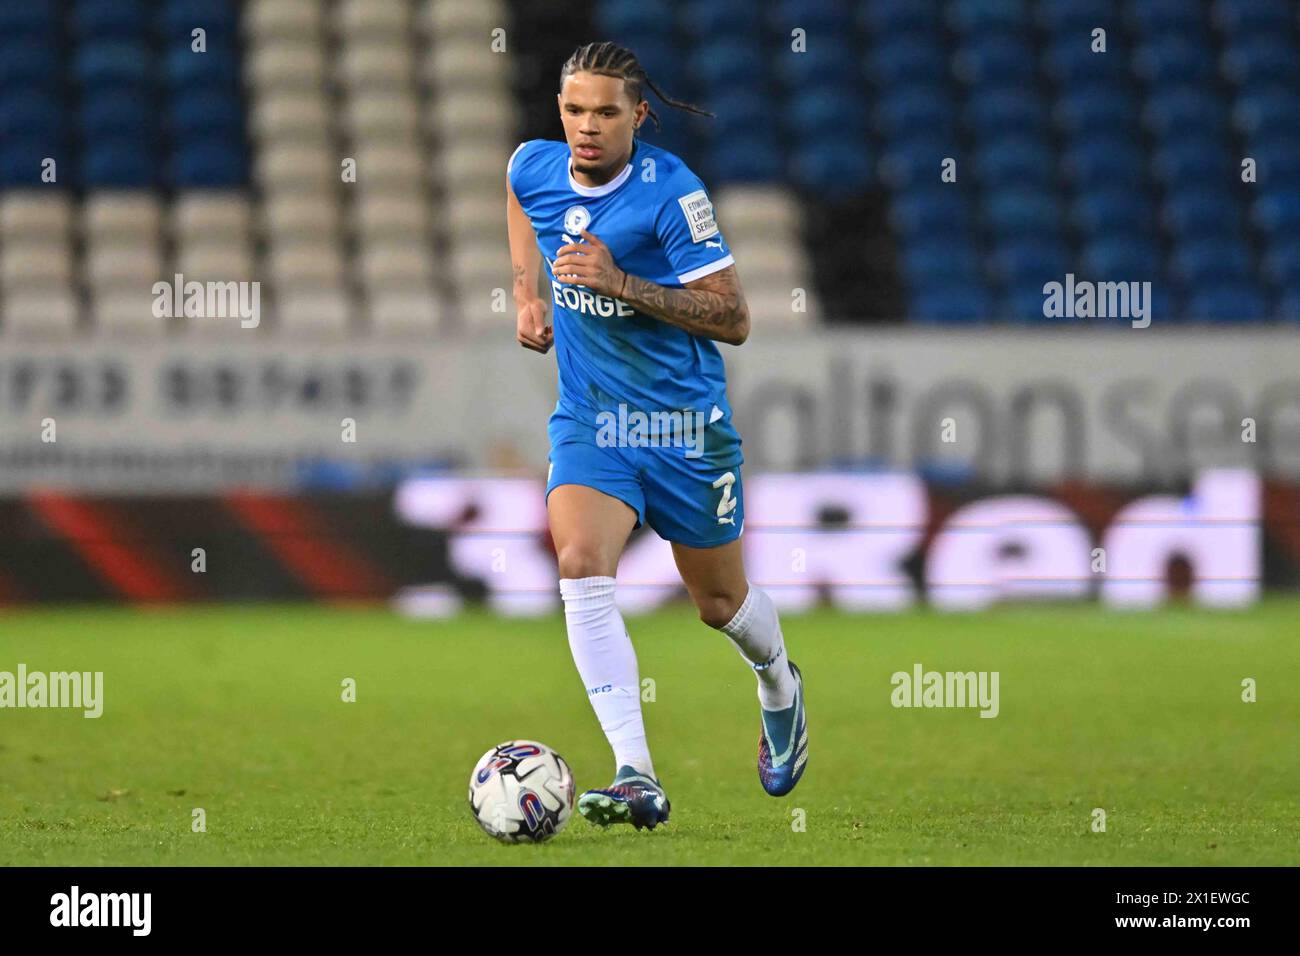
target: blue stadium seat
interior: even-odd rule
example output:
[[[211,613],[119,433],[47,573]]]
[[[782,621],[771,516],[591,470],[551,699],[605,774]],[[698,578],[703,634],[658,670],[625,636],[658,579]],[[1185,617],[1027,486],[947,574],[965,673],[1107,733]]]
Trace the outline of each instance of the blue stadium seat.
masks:
[[[7,37],[0,40],[0,85],[0,89],[38,89],[45,92],[57,92],[61,72],[59,56],[53,43],[25,43],[19,38]]]
[[[1300,322],[1300,283],[1286,288],[1279,297],[1277,306],[1273,313],[1273,317],[1280,321],[1291,323]]]
[[[917,241],[907,245],[902,252],[903,271],[909,284],[915,288],[954,282],[977,284],[981,281],[981,264],[972,242],[963,234],[955,233],[931,237],[918,237]]]
[[[760,89],[764,86],[765,59],[761,42],[757,40],[749,41],[737,38],[727,38],[713,43],[696,45],[687,56],[688,67],[697,85],[704,90],[715,90],[719,88],[741,88]]]
[[[0,95],[0,142],[9,139],[42,142],[53,144],[61,142],[65,131],[64,122],[65,111],[60,100],[49,94],[30,92],[14,92]]]
[[[857,4],[857,16],[861,24],[878,37],[885,39],[908,35],[936,34],[941,25],[942,7],[940,0],[873,0],[873,2]]]
[[[245,154],[242,148],[225,140],[210,141],[197,138],[181,144],[174,154],[170,173],[173,185],[179,188],[209,187],[214,188],[227,188],[244,185],[247,180],[247,167]]]
[[[787,38],[794,27],[802,27],[811,34],[845,33],[852,29],[852,3],[848,0],[778,0],[767,4],[769,22],[776,32]],[[808,47],[810,53],[816,44],[810,41]]]
[[[88,87],[115,84],[145,84],[148,80],[151,60],[147,46],[139,41],[110,40],[83,43],[73,56],[73,72],[77,80]]]
[[[938,38],[927,36],[913,36],[904,34],[896,38],[887,38],[875,46],[867,58],[868,72],[881,87],[888,89],[905,84],[915,84],[928,85],[944,74],[947,68],[947,57]]]
[[[33,187],[41,185],[42,163],[45,158],[53,158],[58,162],[62,177],[67,175],[65,144],[12,138],[0,138],[0,187]]]
[[[1117,85],[1097,83],[1073,87],[1061,91],[1055,107],[1055,117],[1062,128],[1073,135],[1092,135],[1098,130],[1105,129],[1114,130],[1135,125],[1138,111],[1136,103],[1127,87]]]
[[[1267,302],[1258,288],[1247,282],[1233,284],[1222,284],[1206,288],[1191,290],[1188,298],[1187,315],[1191,320],[1201,322],[1220,322],[1259,321],[1265,318],[1268,312]]]
[[[1163,206],[1162,220],[1168,229],[1181,239],[1220,235],[1240,228],[1240,211],[1237,204],[1226,191],[1218,190],[1213,191],[1191,188],[1185,191],[1168,195]]]
[[[1268,83],[1294,83],[1300,74],[1295,46],[1283,35],[1262,35],[1242,39],[1238,42],[1228,46],[1223,55],[1222,64],[1224,73],[1239,86],[1249,88]]]
[[[234,47],[218,43],[210,43],[206,53],[193,52],[187,43],[169,45],[163,60],[164,81],[174,88],[195,87],[228,90],[235,93],[239,88],[239,61]]]
[[[1119,48],[1119,36],[1108,33],[1107,51],[1103,53],[1091,51],[1091,36],[1073,34],[1060,37],[1050,42],[1045,57],[1046,68],[1063,89],[1074,85],[1095,84],[1105,82],[1120,85],[1129,83],[1127,59]]]
[[[1234,123],[1252,138],[1261,135],[1270,137],[1292,133],[1300,133],[1300,93],[1288,86],[1271,86],[1263,89],[1243,91],[1233,112]]]
[[[1154,281],[1159,277],[1161,268],[1161,257],[1154,242],[1140,237],[1114,233],[1085,243],[1082,258],[1084,277],[1094,281]]]
[[[1090,36],[1092,29],[1098,27],[1106,28],[1109,32],[1116,24],[1117,10],[1115,0],[1071,0],[1066,3],[1040,3],[1035,5],[1035,13],[1040,23],[1048,32],[1060,35]]]
[[[1126,10],[1135,28],[1148,36],[1201,35],[1205,29],[1205,11],[1202,3],[1189,3],[1185,0],[1141,0],[1126,4]]]
[[[143,0],[75,0],[70,11],[70,23],[72,32],[79,37],[91,40],[108,39],[143,40],[147,35],[151,26]]]
[[[999,139],[988,139],[975,156],[975,169],[982,183],[989,187],[1024,185],[1048,188],[1056,181],[1054,155],[1043,138],[1023,135]]]
[[[1148,193],[1103,184],[1096,189],[1082,192],[1073,203],[1071,219],[1081,233],[1093,237],[1109,234],[1152,234],[1155,227],[1155,214]]]
[[[871,161],[864,142],[835,141],[831,142],[816,142],[795,146],[790,159],[790,174],[796,185],[819,194],[822,198],[833,199],[853,197],[866,192],[872,180]]]
[[[1214,74],[1212,51],[1208,45],[1175,35],[1156,35],[1134,52],[1133,64],[1136,72],[1154,86],[1180,84],[1192,82],[1208,83],[1213,80]]]
[[[994,275],[1007,286],[1013,288],[1029,286],[1041,290],[1043,284],[1050,281],[1061,281],[1069,268],[1070,258],[1063,241],[1037,238],[1030,240],[1011,240],[998,243],[992,252],[991,263]]]
[[[1168,189],[1176,191],[1189,185],[1199,189],[1208,183],[1222,184],[1240,171],[1233,168],[1228,152],[1222,141],[1212,138],[1185,137],[1156,150],[1152,158],[1152,170],[1156,178]]]
[[[833,135],[860,142],[865,141],[866,127],[866,118],[861,106],[861,92],[846,88],[831,87],[811,91],[799,97],[797,106],[783,111],[785,128],[797,138]]]
[[[992,83],[1005,84],[1032,84],[1036,74],[1037,57],[1034,48],[1020,35],[988,34],[975,36],[960,46],[953,59],[954,73],[963,81],[973,84]]]
[[[1213,11],[1215,20],[1227,33],[1232,34],[1280,32],[1284,34],[1289,30],[1289,18],[1294,8],[1285,0],[1215,0]]]
[[[153,127],[153,108],[150,100],[144,91],[127,88],[108,87],[88,90],[80,103],[79,121],[84,141],[112,135],[117,132],[134,137],[147,136]]]
[[[1294,183],[1300,179],[1300,132],[1289,136],[1284,136],[1251,142],[1247,148],[1247,154],[1257,162],[1256,176],[1259,182]]]
[[[1293,183],[1285,183],[1279,188],[1262,196],[1254,202],[1252,213],[1253,220],[1261,229],[1270,234],[1288,237],[1300,233],[1300,194]]]
[[[678,5],[678,23],[686,31],[698,37],[747,37],[759,38],[762,34],[762,20],[754,15],[753,6],[750,0],[690,0]]]
[[[990,299],[987,292],[982,286],[973,284],[954,284],[920,289],[910,296],[909,307],[910,317],[915,321],[925,323],[958,324],[974,324],[987,322],[991,316]]]
[[[994,137],[1024,133],[1044,133],[1047,125],[1046,114],[1038,97],[1032,88],[1014,87],[976,91],[970,98],[966,112],[967,119],[978,137]]]
[[[1300,236],[1279,236],[1270,247],[1263,260],[1264,271],[1271,281],[1280,286],[1300,287]]]
[[[0,4],[0,36],[48,39],[52,38],[57,32],[59,13],[59,4],[54,0],[21,0],[21,2],[11,2]]]
[[[757,133],[747,137],[725,142],[715,141],[708,150],[706,161],[712,177],[721,183],[736,182],[771,182],[781,179],[782,167],[780,153],[770,135]]]
[[[861,84],[862,72],[858,55],[846,39],[838,37],[823,37],[809,43],[807,52],[799,54],[790,54],[787,39],[782,39],[787,45],[778,48],[777,54],[772,61],[775,71],[787,88],[799,90],[827,85],[832,86],[850,86],[856,88]]]
[[[1127,137],[1107,135],[1087,138],[1074,143],[1067,151],[1064,158],[1064,166],[1069,176],[1083,188],[1096,184],[1120,184],[1137,189],[1142,187],[1144,180],[1144,156],[1133,140]]]
[[[641,0],[603,0],[595,7],[595,21],[600,34],[635,44],[639,43],[643,38],[653,38],[671,42],[673,34],[673,20],[657,5],[645,3]]]
[[[906,237],[926,238],[936,233],[958,232],[967,229],[970,223],[970,208],[965,198],[954,189],[941,186],[929,191],[911,191],[895,198],[891,206],[890,219],[895,228]]]
[[[950,25],[956,30],[963,33],[975,33],[1025,30],[1028,24],[1026,5],[1023,0],[950,0],[947,12]]]
[[[943,87],[931,86],[927,87],[911,87],[901,90],[878,103],[874,113],[876,122],[887,134],[896,135],[922,129],[934,134],[951,134],[955,126],[955,111],[949,91]]]
[[[81,183],[88,187],[140,188],[155,186],[158,182],[154,151],[149,144],[128,136],[97,139],[84,144],[81,162]]]
[[[213,39],[231,40],[236,36],[238,23],[238,5],[225,0],[162,0],[161,23],[164,37],[171,39],[178,37],[190,38],[192,29],[201,28],[206,31],[210,50]]]
[[[716,118],[709,127],[713,138],[724,140],[734,137],[760,133],[771,124],[771,104],[760,92],[752,89],[729,88],[709,94],[707,105]]]
[[[1045,237],[1054,237],[1059,235],[1063,218],[1060,205],[1054,194],[1045,191],[1009,190],[991,193],[985,204],[985,217],[991,228],[1002,236]]]
[[[231,97],[199,91],[182,93],[169,101],[167,116],[169,128],[180,137],[198,136],[213,139],[238,139],[242,136],[243,116],[240,103]]]
[[[1251,260],[1243,241],[1224,238],[1220,236],[1208,236],[1197,240],[1179,243],[1174,249],[1171,261],[1174,275],[1190,288],[1206,287],[1227,282],[1243,282],[1249,279],[1251,272]]]
[[[918,184],[940,186],[941,160],[954,154],[955,150],[951,140],[934,138],[922,131],[911,138],[897,139],[892,141],[881,161],[880,172],[883,179],[896,189],[900,189]]]
[[[1187,131],[1224,135],[1227,123],[1227,112],[1223,103],[1212,89],[1196,85],[1181,85],[1167,87],[1152,92],[1143,111],[1143,123],[1159,137],[1167,137],[1172,134]]]

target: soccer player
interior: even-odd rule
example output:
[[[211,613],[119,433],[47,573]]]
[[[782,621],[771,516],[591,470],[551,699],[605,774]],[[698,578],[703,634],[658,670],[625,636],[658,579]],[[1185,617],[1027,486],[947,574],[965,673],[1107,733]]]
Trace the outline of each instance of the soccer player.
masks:
[[[618,560],[632,531],[646,523],[671,544],[676,564],[703,622],[727,635],[756,673],[761,716],[757,775],[768,794],[789,794],[802,775],[808,753],[802,675],[787,656],[776,609],[769,596],[746,579],[740,540],[744,515],[741,440],[731,421],[723,362],[715,341],[738,347],[749,337],[750,318],[735,266],[702,183],[677,156],[636,138],[645,119],[659,119],[641,93],[647,87],[671,107],[711,116],[661,94],[631,51],[608,41],[578,48],[562,67],[558,103],[566,141],[532,140],[518,146],[507,167],[507,212],[519,345],[543,354],[556,346],[560,397],[549,422],[548,520],[557,552],[570,649],[595,713],[614,752],[616,775],[611,786],[582,793],[578,809],[590,822],[652,828],[668,819],[670,804],[655,772],[642,721],[637,660],[614,597]],[[554,320],[550,326],[537,281],[544,259]]]

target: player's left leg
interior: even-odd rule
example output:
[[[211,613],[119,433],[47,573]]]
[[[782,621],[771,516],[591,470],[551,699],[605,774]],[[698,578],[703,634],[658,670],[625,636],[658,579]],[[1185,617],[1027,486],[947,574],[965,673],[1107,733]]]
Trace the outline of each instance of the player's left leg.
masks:
[[[790,792],[802,775],[807,759],[807,729],[802,678],[797,666],[788,660],[777,610],[769,595],[747,580],[739,537],[728,543],[706,549],[677,543],[672,546],[678,569],[703,622],[725,634],[757,674],[761,721],[758,763],[759,778],[767,793],[778,797]]]

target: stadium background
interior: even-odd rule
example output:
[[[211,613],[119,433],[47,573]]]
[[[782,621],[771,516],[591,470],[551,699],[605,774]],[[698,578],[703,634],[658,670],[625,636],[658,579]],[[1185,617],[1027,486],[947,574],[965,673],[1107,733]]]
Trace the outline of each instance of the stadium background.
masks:
[[[1106,607],[1174,603],[1249,608],[1300,583],[1300,10],[1289,0],[811,0],[659,2],[648,0],[18,0],[0,3],[0,626],[14,655],[115,654],[80,642],[81,631],[123,641],[122,668],[175,652],[198,675],[245,628],[266,636],[270,667],[325,667],[297,652],[343,653],[336,633],[392,651],[391,605],[431,638],[471,641],[487,657],[462,664],[504,702],[511,689],[479,668],[530,656],[494,623],[560,610],[542,499],[555,364],[515,345],[502,185],[506,160],[521,139],[562,137],[554,100],[560,65],[578,43],[605,37],[628,43],[663,89],[717,114],[701,120],[657,104],[665,128],[645,135],[683,156],[708,184],[755,317],[750,342],[723,350],[745,453],[750,573],[791,613],[827,603],[842,612],[986,607],[1004,598],[1085,599],[1089,623],[1047,616],[1005,625],[1015,641],[1036,630],[1150,638],[1148,662],[1178,657],[1176,632],[1220,634],[1214,617],[1122,618]],[[671,605],[682,597],[666,546],[648,531],[635,538],[620,571],[620,600],[666,648],[691,618]],[[1077,280],[1151,283],[1151,319],[1044,317],[1044,283]],[[161,315],[154,284],[259,282],[256,327],[235,316]],[[1294,670],[1294,604],[1281,603],[1259,627],[1270,654]],[[808,620],[827,648],[852,652],[860,624],[822,610]],[[232,610],[224,625],[199,605],[304,599],[326,602],[325,609]],[[966,649],[995,646],[1006,619],[987,610]],[[924,646],[946,627],[898,614],[898,626]],[[8,794],[27,807],[43,788],[27,768]],[[104,603],[163,608],[151,621],[97,609]],[[39,834],[18,833],[21,852],[58,859]],[[471,763],[500,724],[458,743]],[[560,636],[558,616],[507,634]],[[573,682],[558,644],[550,648],[557,687]],[[573,725],[592,730],[578,698]]]

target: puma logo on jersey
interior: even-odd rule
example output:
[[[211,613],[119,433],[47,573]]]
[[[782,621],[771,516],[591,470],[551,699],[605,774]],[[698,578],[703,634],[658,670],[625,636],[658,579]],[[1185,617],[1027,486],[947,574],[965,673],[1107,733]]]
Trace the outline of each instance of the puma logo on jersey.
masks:
[[[706,247],[711,247],[721,249],[722,247],[722,242],[720,241],[714,242],[716,241],[706,240],[705,243]]]

